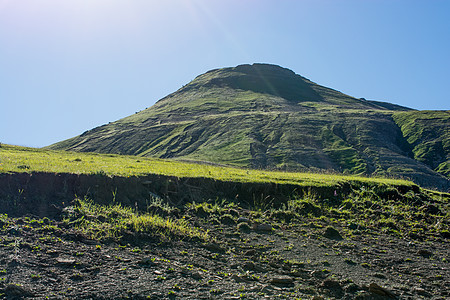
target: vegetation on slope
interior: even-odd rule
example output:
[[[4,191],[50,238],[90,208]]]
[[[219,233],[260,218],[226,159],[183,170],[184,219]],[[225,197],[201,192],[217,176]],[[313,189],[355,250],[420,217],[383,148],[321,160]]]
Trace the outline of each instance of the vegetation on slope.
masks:
[[[46,295],[50,297],[89,298],[115,297],[204,298],[214,297],[251,299],[264,298],[303,298],[320,297],[349,298],[411,297],[448,297],[447,286],[449,223],[449,194],[422,190],[409,181],[352,176],[258,171],[133,156],[55,151],[2,145],[0,149],[0,174],[3,178],[16,176],[19,180],[32,172],[28,179],[53,172],[55,177],[63,177],[61,173],[93,174],[79,177],[102,178],[121,176],[128,184],[137,176],[154,173],[170,176],[207,177],[219,180],[263,183],[268,186],[286,183],[319,187],[351,183],[347,192],[336,190],[334,196],[324,198],[319,189],[311,189],[304,195],[294,195],[276,206],[269,198],[255,198],[246,202],[239,198],[225,199],[212,193],[206,198],[173,206],[159,197],[152,197],[146,206],[132,206],[138,198],[133,198],[129,207],[114,201],[100,206],[98,198],[78,199],[55,208],[58,212],[39,219],[34,216],[43,199],[30,202],[34,210],[31,214],[25,212],[17,218],[5,215],[5,205],[0,206],[0,297],[22,298]],[[2,201],[14,200],[14,198],[1,197]]]
[[[166,216],[161,216],[156,214],[140,213],[131,208],[115,203],[108,205],[99,205],[88,199],[76,199],[74,205],[65,209],[64,222],[68,225],[73,227],[90,238],[102,241],[120,239],[131,235],[136,236],[136,239],[157,239],[165,241],[172,239],[180,240],[197,238],[204,241],[208,239],[207,232],[193,226],[183,219],[170,218]]]
[[[272,65],[254,64],[213,70],[199,76],[190,83],[159,101],[152,107],[120,120],[90,130],[74,138],[51,145],[49,149],[123,154],[210,162],[257,169],[309,172],[320,170],[330,170],[341,173],[391,176],[410,179],[421,185],[446,190],[450,189],[449,180],[443,175],[448,169],[448,164],[433,166],[415,160],[409,143],[392,116],[396,112],[406,112],[402,116],[412,116],[407,108],[380,102],[354,98],[334,90],[318,85],[287,69]],[[421,147],[423,154],[415,155],[425,160],[430,147]],[[445,131],[445,124],[435,124]],[[443,150],[448,156],[448,148]]]
[[[403,134],[411,148],[415,159],[429,166],[438,172],[450,178],[450,111],[415,111],[413,112],[398,112],[393,115],[395,121],[401,129]]]
[[[334,186],[348,182],[403,186],[415,186],[411,181],[382,178],[373,178],[357,176],[347,176],[335,174],[321,174],[252,170],[205,164],[183,162],[172,160],[110,154],[84,153],[38,149],[7,145],[3,145],[0,149],[0,173],[17,172],[73,173],[78,174],[97,174],[126,177],[150,174],[156,174],[179,177],[203,177],[223,181],[290,184],[308,186]]]

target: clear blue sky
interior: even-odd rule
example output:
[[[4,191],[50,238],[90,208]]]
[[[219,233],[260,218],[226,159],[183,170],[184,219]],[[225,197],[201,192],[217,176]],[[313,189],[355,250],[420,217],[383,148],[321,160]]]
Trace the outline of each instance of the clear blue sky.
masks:
[[[450,1],[442,0],[328,0],[98,0],[0,0],[0,142],[28,146],[40,147],[77,135],[88,129],[116,120],[153,105],[157,100],[176,90],[200,74],[212,69],[256,62],[271,63],[283,66],[318,83],[341,91],[352,96],[386,101],[418,109],[450,109]]]

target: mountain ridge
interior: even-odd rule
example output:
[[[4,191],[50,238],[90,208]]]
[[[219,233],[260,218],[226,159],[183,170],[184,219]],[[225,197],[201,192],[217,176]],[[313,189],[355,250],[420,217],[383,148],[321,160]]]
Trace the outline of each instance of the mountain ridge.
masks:
[[[436,121],[431,124],[435,127],[424,130],[443,132],[442,136],[421,136],[416,134],[431,125],[426,120],[414,131],[409,130],[408,118],[421,119],[427,113],[384,102],[354,98],[336,90],[319,85],[285,68],[266,64],[254,64],[212,70],[200,75],[183,87],[156,102],[152,107],[130,116],[96,128],[71,139],[48,146],[55,149],[125,154],[210,162],[250,168],[286,170],[291,171],[330,171],[354,174],[403,177],[425,186],[449,190],[448,168],[450,159],[450,137],[445,134],[449,127],[449,119],[445,113],[433,112]],[[432,159],[423,154],[428,148],[436,152]],[[419,136],[412,140],[410,135]]]

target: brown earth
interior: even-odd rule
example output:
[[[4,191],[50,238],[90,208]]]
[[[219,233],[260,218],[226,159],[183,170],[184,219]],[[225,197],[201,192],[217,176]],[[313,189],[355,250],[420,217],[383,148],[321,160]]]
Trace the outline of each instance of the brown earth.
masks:
[[[0,297],[4,299],[448,299],[450,295],[450,276],[449,268],[450,252],[448,231],[444,230],[439,234],[431,234],[425,219],[427,214],[414,221],[422,230],[403,234],[384,228],[358,224],[323,216],[312,207],[306,212],[293,215],[281,210],[269,210],[241,205],[215,212],[189,206],[181,205],[168,216],[163,212],[157,212],[166,217],[186,219],[189,224],[209,231],[210,240],[186,239],[165,240],[151,235],[144,236],[129,232],[116,239],[93,240],[62,220],[71,204],[67,197],[78,190],[60,188],[72,178],[66,174],[51,180],[51,175],[30,176],[1,179],[2,212],[15,213],[11,216],[0,215]],[[110,180],[111,185],[104,185],[104,195],[109,194],[112,186],[122,179],[91,176],[101,184],[78,184],[89,180],[81,176],[72,187],[92,187],[91,192],[99,193],[105,180]],[[422,201],[423,210],[431,214],[439,214],[448,224],[448,199],[442,203],[432,204]],[[132,199],[133,193],[150,193],[142,178],[132,178],[123,199]],[[16,184],[21,184],[21,194],[16,198],[14,191],[18,188]],[[108,203],[109,199],[99,197],[98,203]],[[5,205],[15,200],[15,209]],[[174,180],[167,191],[178,185]],[[370,203],[371,209],[376,207],[376,203]],[[24,209],[21,215],[18,206]],[[395,228],[396,224],[386,224]]]
[[[255,198],[262,199],[270,199],[272,204],[277,205],[284,203],[291,197],[313,192],[323,198],[331,198],[335,193],[348,194],[352,187],[350,183],[341,184],[334,186],[303,186],[288,184],[241,182],[230,182],[201,177],[185,178],[152,174],[144,176],[137,176],[127,177],[85,174],[57,173],[35,172],[31,173],[0,173],[0,200],[1,212],[19,216],[29,213],[43,217],[50,217],[58,215],[59,209],[68,205],[76,197],[85,197],[90,198],[101,204],[108,204],[114,201],[131,207],[145,208],[150,198],[155,197],[162,198],[173,206],[179,206],[192,201],[202,201],[213,198],[232,199],[241,202],[253,202]],[[396,189],[403,193],[409,190],[418,191],[418,186],[397,186]],[[370,183],[365,183],[366,187],[370,187]],[[378,187],[374,184],[373,188]]]
[[[0,293],[4,299],[219,299],[420,299],[448,299],[450,285],[448,264],[450,252],[448,241],[440,238],[431,240],[396,237],[372,230],[359,230],[348,236],[347,229],[327,222],[306,217],[289,224],[281,223],[275,219],[268,219],[265,225],[254,224],[255,215],[244,209],[230,210],[231,218],[196,214],[192,211],[186,211],[184,215],[191,224],[210,230],[209,234],[217,239],[213,242],[189,241],[176,240],[163,242],[150,239],[137,240],[131,235],[119,241],[99,242],[86,237],[60,221],[27,217],[2,219],[0,239]],[[237,226],[237,219],[249,224],[247,231],[243,225]]]

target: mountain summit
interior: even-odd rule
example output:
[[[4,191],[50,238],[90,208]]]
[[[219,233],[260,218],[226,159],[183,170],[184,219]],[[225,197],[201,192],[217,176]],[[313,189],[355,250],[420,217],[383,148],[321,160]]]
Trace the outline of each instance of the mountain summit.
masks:
[[[394,176],[408,178],[424,186],[449,190],[450,158],[450,111],[416,111],[390,103],[358,99],[315,83],[282,67],[266,64],[253,64],[208,71],[173,93],[160,100],[152,107],[120,120],[90,130],[76,137],[48,146],[53,149],[125,154],[210,162],[253,168],[305,171],[331,171],[355,174]]]

